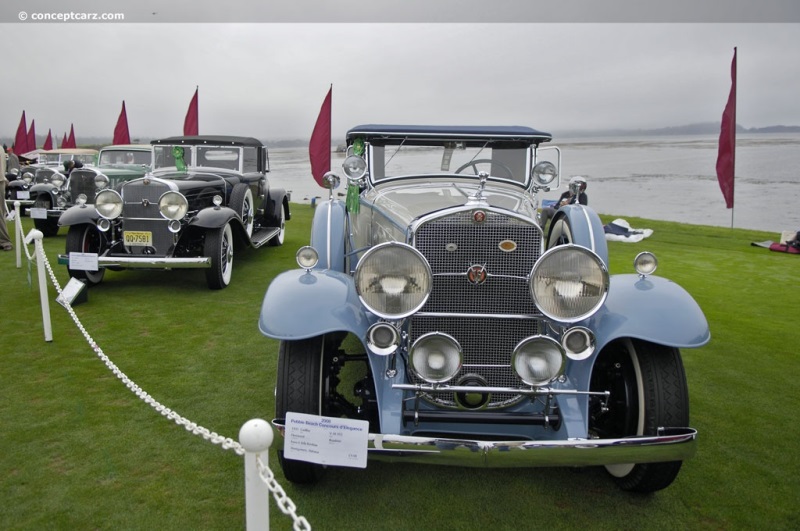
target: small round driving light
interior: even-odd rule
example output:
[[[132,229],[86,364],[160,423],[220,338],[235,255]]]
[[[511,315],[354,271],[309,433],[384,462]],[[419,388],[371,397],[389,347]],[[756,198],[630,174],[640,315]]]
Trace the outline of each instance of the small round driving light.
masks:
[[[579,361],[587,358],[595,351],[595,338],[593,333],[588,329],[584,327],[576,327],[568,330],[562,337],[561,344],[564,349],[566,354],[570,359]]]
[[[122,213],[123,207],[123,202],[121,196],[114,190],[107,189],[98,192],[95,198],[95,208],[100,216],[107,219],[115,219]]]
[[[22,180],[27,184],[30,184],[33,180],[34,176],[33,173],[29,172],[24,172],[22,176]]]
[[[351,155],[346,157],[343,163],[343,170],[348,179],[359,179],[365,175],[367,167],[366,161],[363,158],[356,155]]]
[[[410,362],[411,368],[415,374],[428,383],[443,383],[453,378],[461,368],[462,362],[462,352],[459,343],[451,336],[438,332],[431,332],[423,335],[414,342],[410,352]]]
[[[359,261],[354,277],[356,290],[362,303],[375,315],[388,319],[397,319],[409,316],[420,309],[427,301],[432,288],[432,274],[430,266],[422,254],[411,246],[397,242],[386,242],[369,249]]]
[[[396,328],[390,324],[385,322],[378,322],[371,326],[367,332],[367,343],[371,351],[379,355],[389,355],[394,353],[398,348],[400,341],[400,337]]]
[[[652,274],[657,270],[658,261],[653,253],[644,251],[638,254],[634,260],[634,267],[638,274],[644,277]]]
[[[557,321],[570,322],[580,321],[597,311],[606,299],[609,286],[609,274],[601,258],[588,249],[577,245],[561,245],[550,249],[544,253],[534,267],[530,277],[529,285],[532,297],[538,309],[546,316]]]
[[[559,343],[550,337],[544,336],[534,336],[524,340],[515,347],[512,359],[512,365],[515,371],[522,381],[530,386],[540,386],[545,385],[561,374],[564,363],[564,353]]]
[[[299,267],[309,270],[315,267],[320,259],[318,253],[312,246],[302,246],[296,253],[296,261]]]
[[[558,174],[557,167],[551,162],[547,161],[543,161],[536,164],[532,170],[532,177],[537,184],[543,186],[549,185],[557,178]]]
[[[96,189],[101,190],[107,188],[110,182],[108,177],[101,173],[95,176],[94,182]]]
[[[110,229],[111,225],[111,223],[108,219],[102,218],[100,218],[96,223],[97,228],[102,232],[106,232]]]
[[[75,205],[79,206],[80,207],[85,207],[88,198],[85,194],[81,193],[77,198],[75,201]]]
[[[180,220],[185,216],[188,210],[188,200],[181,194],[174,191],[167,191],[159,198],[159,211],[164,218],[171,220]]]
[[[173,233],[177,233],[180,232],[181,228],[181,222],[178,220],[170,220],[168,224],[168,230]]]
[[[328,171],[323,176],[323,185],[325,189],[332,190],[336,189],[340,186],[341,180],[339,176],[333,172]]]
[[[214,195],[212,199],[212,202],[215,207],[219,207],[223,204],[223,200],[222,196],[218,195]]]

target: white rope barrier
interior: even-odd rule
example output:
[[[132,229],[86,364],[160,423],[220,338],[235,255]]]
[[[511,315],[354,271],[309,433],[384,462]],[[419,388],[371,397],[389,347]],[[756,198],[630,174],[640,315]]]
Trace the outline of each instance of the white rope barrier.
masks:
[[[184,417],[157,401],[123,373],[111,360],[86,330],[66,297],[61,297],[62,304],[94,352],[112,373],[135,395],[163,416],[184,427],[187,431],[223,448],[245,457],[246,522],[248,531],[269,530],[269,504],[262,503],[270,491],[280,510],[293,519],[295,530],[310,531],[311,527],[306,518],[296,514],[296,506],[277,482],[267,464],[269,447],[273,439],[272,428],[265,420],[253,419],[244,424],[240,432],[241,443],[213,432]],[[21,255],[20,247],[24,248],[29,264],[35,256],[29,253],[27,247],[31,240],[35,240],[35,253],[37,261],[43,316],[46,322],[46,340],[52,342],[52,332],[47,332],[50,327],[50,321],[45,270],[49,273],[51,281],[59,295],[64,293],[44,252],[41,232],[34,229],[23,239],[19,202],[15,202],[17,255],[17,268],[21,267],[20,259]]]

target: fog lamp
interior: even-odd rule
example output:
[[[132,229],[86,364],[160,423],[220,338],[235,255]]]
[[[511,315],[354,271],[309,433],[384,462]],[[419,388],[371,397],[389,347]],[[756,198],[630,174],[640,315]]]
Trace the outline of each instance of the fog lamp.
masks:
[[[222,196],[218,195],[214,195],[212,199],[212,202],[214,206],[219,207],[223,204],[223,200]]]
[[[460,345],[452,336],[438,332],[431,332],[423,335],[415,341],[411,348],[410,359],[411,370],[422,379],[429,383],[443,383],[454,377],[460,369],[462,364],[462,353]]]
[[[379,355],[390,355],[396,351],[400,342],[400,337],[396,328],[391,324],[384,322],[378,322],[371,326],[367,332],[367,342],[371,351]]]
[[[575,327],[567,331],[562,337],[561,344],[569,358],[575,360],[582,360],[587,358],[594,352],[595,346],[595,338],[593,333],[588,329],[584,327]]]
[[[179,220],[170,220],[168,224],[168,230],[173,233],[178,233],[181,229],[181,224]]]
[[[512,365],[515,371],[524,383],[533,386],[540,386],[545,385],[561,374],[564,363],[564,353],[560,344],[552,338],[545,336],[533,336],[522,341],[515,347],[512,359]]]
[[[106,232],[110,229],[111,223],[108,219],[104,218],[101,218],[97,220],[96,225],[98,229],[102,232]]]

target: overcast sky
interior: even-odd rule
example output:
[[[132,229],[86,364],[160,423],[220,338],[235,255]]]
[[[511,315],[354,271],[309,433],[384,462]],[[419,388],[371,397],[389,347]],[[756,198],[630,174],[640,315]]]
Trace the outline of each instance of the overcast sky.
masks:
[[[458,22],[424,22],[388,23],[381,20],[366,22],[268,22],[261,14],[258,23],[214,23],[213,14],[185,18],[189,22],[41,23],[15,21],[20,5],[30,13],[48,3],[60,12],[79,2],[24,2],[13,0],[3,5],[0,20],[5,78],[0,86],[0,138],[13,138],[23,109],[41,137],[50,129],[59,140],[73,123],[78,144],[82,137],[111,137],[124,99],[132,138],[148,139],[179,134],[194,88],[199,87],[199,133],[247,135],[263,139],[308,138],[327,89],[333,85],[333,136],[342,137],[347,128],[360,123],[483,124],[527,125],[550,132],[626,128],[653,128],[719,121],[730,89],[730,66],[734,47],[738,47],[738,123],[747,127],[800,124],[800,20],[798,3],[786,4],[790,23],[726,22],[570,22],[554,22],[484,23],[454,18]],[[125,12],[124,1],[102,3],[103,11]],[[159,7],[145,0],[146,14],[158,19]],[[136,20],[150,20],[138,11]]]

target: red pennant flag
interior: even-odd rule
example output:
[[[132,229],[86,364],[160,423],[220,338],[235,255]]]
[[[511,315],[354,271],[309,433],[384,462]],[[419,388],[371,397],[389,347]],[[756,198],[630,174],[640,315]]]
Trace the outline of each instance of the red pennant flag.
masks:
[[[67,147],[70,148],[77,148],[74,132],[74,126],[75,125],[71,124],[70,131],[69,135],[67,139]]]
[[[22,115],[16,134],[14,144],[14,152],[19,155],[28,152],[27,145],[27,127],[25,111],[23,109]]]
[[[122,101],[122,108],[117,123],[114,130],[114,134],[112,144],[116,145],[121,144],[130,144],[130,138],[127,119],[126,109],[124,100]]]
[[[43,149],[45,150],[49,150],[53,149],[53,143],[51,131],[49,128],[48,133],[48,134],[43,145]]]
[[[309,142],[309,155],[311,166],[312,175],[315,181],[321,186],[323,186],[323,176],[331,169],[331,119],[332,85],[323,102]]]
[[[32,151],[36,149],[35,128],[35,120],[31,120],[31,125],[28,131],[27,137],[27,141],[26,152]]]
[[[67,135],[68,134],[64,133],[60,146],[61,149],[64,149],[68,147],[67,140]]]
[[[184,136],[195,136],[199,134],[198,100],[198,95],[199,87],[197,87],[193,97],[191,100],[184,122]]]
[[[731,209],[734,204],[734,181],[735,159],[736,127],[736,93],[737,71],[737,54],[735,47],[731,68],[732,83],[728,99],[722,116],[716,170],[720,187],[726,203],[726,208]]]

